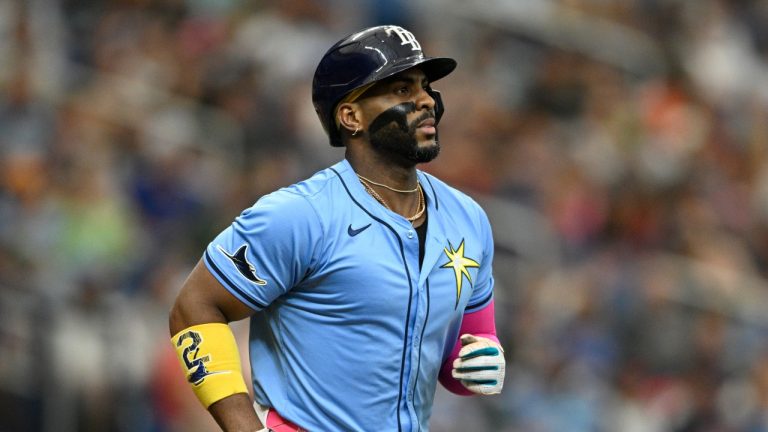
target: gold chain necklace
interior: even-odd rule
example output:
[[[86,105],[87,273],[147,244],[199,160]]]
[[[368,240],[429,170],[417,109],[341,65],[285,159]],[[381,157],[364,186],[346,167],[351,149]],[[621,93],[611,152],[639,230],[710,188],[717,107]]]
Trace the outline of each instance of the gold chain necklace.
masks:
[[[417,208],[417,212],[413,215],[409,217],[405,217],[406,221],[412,222],[418,219],[422,216],[426,209],[423,191],[419,182],[417,186],[415,191],[419,191],[419,203]],[[367,192],[386,208],[391,211],[393,211],[380,195],[367,184],[363,181],[360,182],[364,187]]]
[[[419,187],[418,180],[417,183],[417,187],[413,189],[409,190],[396,189],[385,184],[375,182],[359,174],[356,175],[365,182],[382,187],[394,192],[401,193],[413,193],[418,191]]]

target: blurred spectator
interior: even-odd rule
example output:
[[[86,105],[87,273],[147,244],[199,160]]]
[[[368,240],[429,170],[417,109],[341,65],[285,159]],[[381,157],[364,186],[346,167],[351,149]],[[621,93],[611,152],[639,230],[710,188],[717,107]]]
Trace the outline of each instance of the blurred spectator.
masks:
[[[491,1],[469,7],[459,0],[392,1],[304,0],[250,2],[185,0],[43,1],[0,1],[0,224],[0,431],[208,431],[216,428],[183,382],[166,339],[167,312],[181,281],[212,236],[263,194],[307,175],[343,155],[328,145],[310,102],[310,78],[324,49],[334,40],[362,26],[393,22],[411,27],[425,45],[459,58],[458,72],[442,82],[447,110],[441,126],[442,155],[424,168],[473,193],[486,209],[496,230],[499,333],[510,347],[507,390],[500,397],[482,401],[439,393],[431,426],[438,432],[462,430],[632,432],[768,432],[768,349],[765,312],[768,308],[768,36],[766,2],[721,0],[683,1]]]

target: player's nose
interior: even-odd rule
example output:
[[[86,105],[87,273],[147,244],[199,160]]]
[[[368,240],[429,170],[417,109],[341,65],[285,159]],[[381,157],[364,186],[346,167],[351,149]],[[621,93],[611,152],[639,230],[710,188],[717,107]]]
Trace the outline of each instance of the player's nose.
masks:
[[[435,101],[433,97],[428,93],[427,89],[422,88],[417,95],[416,102],[416,106],[418,110],[423,110],[425,109],[430,111],[434,111],[435,105]]]

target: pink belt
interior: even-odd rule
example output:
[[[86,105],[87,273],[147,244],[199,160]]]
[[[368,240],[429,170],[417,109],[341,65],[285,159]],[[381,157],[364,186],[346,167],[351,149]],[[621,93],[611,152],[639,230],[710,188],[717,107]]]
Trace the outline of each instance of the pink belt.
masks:
[[[275,432],[307,432],[306,429],[303,429],[296,425],[282,418],[275,410],[269,409],[267,416],[266,427]]]

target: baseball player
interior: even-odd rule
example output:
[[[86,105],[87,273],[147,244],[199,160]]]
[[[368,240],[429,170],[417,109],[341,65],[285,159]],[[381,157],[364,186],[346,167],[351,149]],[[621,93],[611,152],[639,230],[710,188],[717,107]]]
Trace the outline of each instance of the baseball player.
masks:
[[[444,109],[440,94],[431,85],[454,70],[456,62],[449,58],[426,57],[412,32],[397,26],[377,26],[349,35],[330,48],[320,61],[313,78],[313,103],[332,146],[345,147],[345,159],[301,182],[262,197],[211,242],[181,290],[169,316],[172,341],[192,389],[223,430],[328,431],[427,431],[437,381],[451,391],[463,395],[500,393],[506,368],[503,351],[495,335],[492,264],[494,250],[490,225],[484,212],[471,198],[415,167],[438,156],[437,127]],[[251,401],[241,372],[236,344],[228,323],[250,317],[249,350],[255,401]]]

